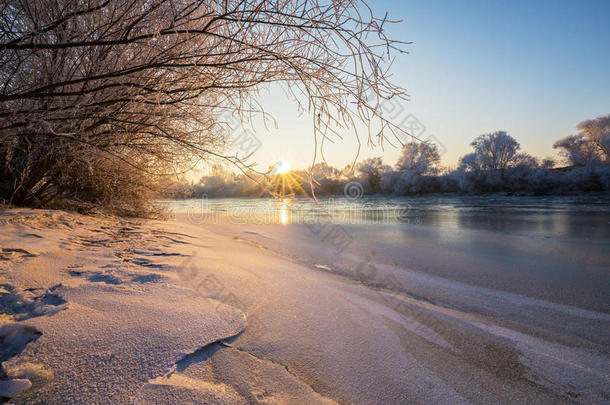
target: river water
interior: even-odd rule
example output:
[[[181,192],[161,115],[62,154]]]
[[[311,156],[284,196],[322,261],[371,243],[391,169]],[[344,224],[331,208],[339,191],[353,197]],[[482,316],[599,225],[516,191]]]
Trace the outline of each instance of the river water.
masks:
[[[323,198],[316,201],[308,198],[289,199],[249,198],[195,199],[162,202],[174,212],[186,213],[195,220],[211,222],[227,221],[239,224],[305,224],[313,222],[332,223],[347,225],[372,225],[376,224],[417,225],[456,229],[473,229],[551,237],[555,236],[578,237],[593,239],[610,239],[610,196],[572,197],[442,196],[400,197]]]
[[[410,198],[377,197],[278,200],[270,199],[212,199],[172,201],[163,203],[172,211],[211,231],[246,240],[288,255],[299,261],[346,274],[365,263],[372,263],[378,270],[387,265],[406,272],[412,271],[445,280],[603,312],[610,313],[610,196],[566,197],[448,196],[426,196]],[[407,282],[398,289],[412,293],[414,286]]]

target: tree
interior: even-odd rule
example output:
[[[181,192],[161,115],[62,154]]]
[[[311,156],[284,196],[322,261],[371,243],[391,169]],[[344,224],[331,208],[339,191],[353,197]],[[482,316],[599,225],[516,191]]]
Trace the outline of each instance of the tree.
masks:
[[[561,155],[568,164],[580,166],[585,166],[600,163],[610,163],[610,114],[593,119],[583,121],[577,125],[577,129],[581,132],[575,135],[569,135],[555,142],[553,147],[561,150]]]
[[[477,153],[473,152],[460,157],[458,168],[460,170],[471,171],[475,172],[483,170],[482,164]]]
[[[475,156],[473,157],[476,162],[476,166],[480,167],[483,170],[498,170],[503,174],[506,169],[516,162],[518,153],[520,146],[518,142],[504,131],[498,131],[493,133],[485,134],[479,136],[470,144],[474,149]]]
[[[20,205],[45,205],[64,197],[96,205],[107,204],[124,207],[128,195],[134,210],[151,198],[157,179],[183,172],[202,159],[222,158],[246,170],[250,167],[242,161],[243,156],[222,152],[228,137],[220,116],[227,112],[237,114],[242,120],[264,111],[258,102],[258,91],[264,84],[279,83],[314,119],[314,136],[323,137],[341,130],[354,132],[361,124],[381,126],[380,139],[401,130],[380,115],[375,105],[384,99],[405,97],[403,90],[389,82],[386,67],[401,44],[386,37],[383,24],[392,22],[376,18],[364,2],[355,0],[319,1],[212,0],[191,2],[184,0],[40,0],[33,2],[21,0],[0,0],[0,198]]]
[[[383,173],[392,169],[388,166],[383,164],[383,161],[381,157],[373,157],[375,158],[370,158],[363,161],[356,166],[357,170],[364,176],[373,192],[378,192],[380,189],[380,185],[382,178]]]
[[[341,173],[338,169],[329,165],[325,162],[319,162],[312,166],[309,170],[310,175],[317,181],[324,179],[335,179],[339,177]]]
[[[551,158],[543,158],[539,165],[541,169],[548,170],[553,168],[554,166],[555,168],[555,161]]]
[[[436,145],[423,142],[411,142],[404,145],[402,149],[401,154],[396,165],[396,170],[403,172],[410,172],[418,175],[431,174],[437,174],[440,161],[440,155],[436,146]]]
[[[517,154],[513,160],[511,168],[518,168],[524,170],[530,170],[539,168],[539,163],[537,159],[533,156],[527,153],[523,152]]]
[[[599,162],[599,157],[597,152],[592,143],[588,142],[583,134],[578,134],[576,135],[569,135],[555,142],[553,146],[556,149],[561,149],[560,154],[567,163],[571,165],[581,166],[585,166]]]
[[[610,162],[610,114],[604,116],[600,116],[594,119],[583,121],[577,125],[577,128],[583,136],[586,141],[590,143],[602,162]]]

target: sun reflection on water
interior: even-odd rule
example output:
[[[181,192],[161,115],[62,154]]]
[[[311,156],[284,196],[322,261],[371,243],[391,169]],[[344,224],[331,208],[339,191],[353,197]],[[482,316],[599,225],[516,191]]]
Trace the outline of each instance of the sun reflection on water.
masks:
[[[282,199],[281,202],[280,206],[279,219],[281,224],[284,225],[288,224],[289,220],[288,200],[286,199]]]

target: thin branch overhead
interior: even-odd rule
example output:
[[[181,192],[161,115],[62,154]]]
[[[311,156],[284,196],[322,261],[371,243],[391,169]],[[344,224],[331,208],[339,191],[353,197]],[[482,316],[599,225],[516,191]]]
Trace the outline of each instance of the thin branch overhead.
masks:
[[[253,170],[240,156],[226,153],[226,132],[219,117],[227,111],[235,112],[243,121],[251,120],[252,114],[265,114],[258,99],[260,87],[274,82],[284,86],[300,108],[312,115],[315,138],[358,136],[360,128],[376,128],[366,131],[369,143],[394,138],[402,130],[381,115],[378,106],[383,99],[408,97],[403,89],[390,82],[387,70],[395,53],[402,52],[404,43],[386,37],[385,28],[396,21],[375,17],[367,3],[356,0],[319,1],[297,0],[256,1],[252,0],[37,0],[0,0],[0,118],[1,198],[12,203],[33,204],[73,195],[98,201],[110,198],[111,191],[95,193],[96,184],[117,183],[108,190],[146,182],[149,186],[162,177],[175,175],[202,159],[218,158],[228,160],[247,172]]]

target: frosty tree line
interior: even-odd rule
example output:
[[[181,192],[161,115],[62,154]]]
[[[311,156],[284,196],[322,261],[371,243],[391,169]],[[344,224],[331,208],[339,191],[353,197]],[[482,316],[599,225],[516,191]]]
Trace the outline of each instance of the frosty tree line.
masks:
[[[309,173],[313,175],[317,194],[341,195],[347,183],[355,181],[361,184],[363,191],[368,194],[380,193],[398,195],[408,195],[428,193],[473,193],[477,194],[503,192],[532,195],[573,194],[610,191],[610,114],[578,123],[576,134],[567,136],[555,142],[553,146],[559,151],[560,160],[538,159],[523,151],[518,141],[504,131],[499,131],[478,136],[471,142],[472,152],[461,157],[456,168],[442,167],[439,151],[436,145],[424,142],[410,142],[403,146],[398,161],[392,166],[385,164],[380,157],[367,159],[353,166],[338,169],[321,162],[305,171],[297,171],[297,178],[306,179]],[[219,166],[208,176],[203,177],[197,185],[175,185],[168,194],[181,197],[222,196],[259,196],[264,188],[252,186],[244,176],[236,175]],[[304,180],[301,185],[307,194],[311,193],[308,182]]]

